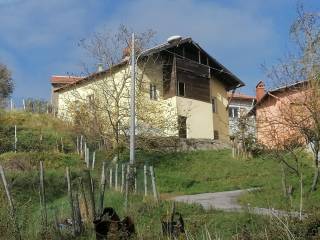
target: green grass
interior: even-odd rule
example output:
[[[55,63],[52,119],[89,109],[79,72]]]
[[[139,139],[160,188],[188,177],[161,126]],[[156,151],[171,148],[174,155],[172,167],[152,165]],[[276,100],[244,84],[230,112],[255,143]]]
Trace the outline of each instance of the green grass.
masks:
[[[213,151],[199,151],[184,153],[171,153],[145,154],[137,156],[138,163],[141,167],[144,163],[154,166],[160,193],[181,194],[190,194],[208,192],[213,192],[233,190],[257,187],[262,187],[266,184],[266,180],[274,182],[278,182],[277,163],[273,161],[267,161],[261,158],[256,158],[247,160],[239,159],[233,159],[230,150],[225,150]]]

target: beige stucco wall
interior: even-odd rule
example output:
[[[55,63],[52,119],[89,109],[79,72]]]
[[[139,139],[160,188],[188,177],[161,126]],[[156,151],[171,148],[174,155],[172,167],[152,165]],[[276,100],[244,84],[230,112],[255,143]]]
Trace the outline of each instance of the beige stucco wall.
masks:
[[[212,114],[213,124],[213,131],[216,130],[219,132],[219,139],[226,141],[229,141],[229,130],[228,111],[227,107],[228,103],[227,92],[224,85],[219,81],[216,79],[212,78],[211,81],[211,97],[215,97],[216,99],[216,112]]]
[[[208,103],[196,100],[180,97],[172,97],[175,99],[177,106],[177,111],[178,115],[187,117],[187,138],[203,138],[212,139],[213,137],[212,109],[210,103]]]
[[[93,94],[95,99],[103,99],[102,95],[103,95],[105,90],[106,92],[110,83],[112,89],[114,89],[113,83],[115,83],[117,87],[121,87],[121,81],[123,81],[123,77],[126,73],[128,76],[130,69],[127,67],[121,69],[117,72],[110,76],[103,75],[102,77],[98,77],[95,80],[80,84],[66,90],[58,92],[58,115],[60,118],[69,119],[70,115],[69,109],[71,104],[77,101],[86,102],[88,96]],[[127,84],[126,84],[124,92],[127,97],[123,99],[124,103],[122,103],[127,105],[130,88],[130,80],[127,80]]]

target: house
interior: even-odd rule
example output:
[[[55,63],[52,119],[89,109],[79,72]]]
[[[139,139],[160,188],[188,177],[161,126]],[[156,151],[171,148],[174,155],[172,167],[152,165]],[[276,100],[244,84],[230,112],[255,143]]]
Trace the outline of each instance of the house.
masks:
[[[72,83],[81,79],[83,77],[69,76],[62,76],[52,75],[51,78],[51,88],[52,86],[51,95],[51,103],[56,109],[58,106],[58,94],[54,91],[62,87]]]
[[[230,136],[234,136],[238,131],[239,122],[239,118],[246,115],[252,108],[255,105],[256,101],[256,97],[254,96],[247,95],[239,92],[231,93],[233,92],[228,92],[229,106],[229,132]],[[255,119],[253,115],[250,119],[249,127],[252,134],[255,134]]]
[[[264,82],[260,81],[256,86],[256,97],[257,101],[253,108],[249,111],[248,115],[254,115],[256,119],[256,134],[257,142],[268,147],[273,147],[284,144],[298,137],[299,133],[288,123],[288,119],[296,117],[301,114],[301,107],[299,107],[299,102],[307,97],[306,91],[307,81],[303,81],[290,84],[266,91]]]
[[[190,38],[179,39],[174,39],[149,49],[140,53],[139,60],[137,64],[138,72],[143,72],[143,84],[149,88],[149,92],[146,96],[151,99],[157,104],[167,104],[174,108],[174,116],[169,117],[178,123],[178,127],[172,134],[181,138],[214,139],[229,140],[228,99],[227,92],[240,87],[245,86],[243,82],[224,66],[211,56],[198,44]],[[126,53],[122,61],[108,69],[97,72],[54,90],[57,97],[58,116],[62,117],[68,115],[68,109],[70,102],[74,102],[80,100],[70,94],[74,91],[78,91],[79,95],[84,99],[91,99],[99,95],[99,87],[94,90],[89,87],[112,77],[112,81],[123,81],[124,75],[130,73],[130,61]],[[122,104],[129,104],[126,100]],[[148,61],[151,57],[153,61]]]

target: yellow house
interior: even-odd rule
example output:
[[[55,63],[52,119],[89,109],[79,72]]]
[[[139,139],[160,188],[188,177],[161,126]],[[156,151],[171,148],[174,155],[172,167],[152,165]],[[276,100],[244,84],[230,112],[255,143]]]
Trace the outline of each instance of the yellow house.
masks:
[[[178,136],[182,138],[211,139],[220,139],[225,141],[229,141],[228,99],[227,92],[243,86],[245,84],[225,67],[214,58],[212,57],[190,38],[176,38],[163,44],[154,47],[140,53],[137,66],[143,83],[149,90],[146,97],[152,100],[152,104],[165,106],[168,105],[174,111],[174,116],[170,116],[177,124],[176,130],[167,134]],[[56,100],[56,106],[59,117],[68,117],[69,108],[70,103],[83,99],[99,98],[103,91],[102,82],[110,84],[125,87],[126,93],[121,102],[125,105],[129,105],[130,74],[130,66],[129,57],[125,56],[123,60],[118,64],[106,70],[101,70],[95,73],[54,90]]]

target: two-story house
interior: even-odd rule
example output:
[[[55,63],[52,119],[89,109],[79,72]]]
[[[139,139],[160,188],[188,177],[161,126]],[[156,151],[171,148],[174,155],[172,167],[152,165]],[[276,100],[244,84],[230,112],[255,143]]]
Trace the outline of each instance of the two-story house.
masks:
[[[234,89],[244,86],[243,82],[190,38],[178,38],[154,47],[142,52],[137,63],[138,71],[142,71],[141,67],[143,62],[148,58],[152,57],[154,61],[148,67],[144,72],[144,83],[147,83],[150,88],[150,97],[159,103],[170,102],[170,105],[174,107],[175,113],[174,117],[178,124],[178,128],[174,135],[184,138],[213,139],[229,140],[228,97],[227,92]],[[114,76],[117,76],[112,78],[122,80],[121,76],[130,69],[130,65],[129,58],[125,58],[123,61],[109,69],[99,71],[72,83],[54,90],[58,100],[57,105],[59,117],[68,113],[68,104],[66,101],[67,96],[74,90],[80,91],[83,96],[91,97],[95,93],[88,90],[89,85],[110,77],[111,71]]]

